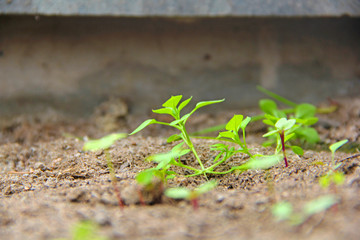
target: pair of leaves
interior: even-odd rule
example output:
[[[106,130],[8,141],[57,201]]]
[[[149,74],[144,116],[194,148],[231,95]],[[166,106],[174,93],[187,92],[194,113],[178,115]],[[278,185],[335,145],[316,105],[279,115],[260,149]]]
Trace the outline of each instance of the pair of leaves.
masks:
[[[241,128],[244,131],[246,127],[251,120],[251,118],[249,117],[245,117],[247,118],[243,119],[243,115],[234,115],[229,121],[226,125],[225,128],[227,131],[221,132],[219,133],[218,138],[228,138],[234,140],[235,142],[237,138],[238,140],[238,132]]]

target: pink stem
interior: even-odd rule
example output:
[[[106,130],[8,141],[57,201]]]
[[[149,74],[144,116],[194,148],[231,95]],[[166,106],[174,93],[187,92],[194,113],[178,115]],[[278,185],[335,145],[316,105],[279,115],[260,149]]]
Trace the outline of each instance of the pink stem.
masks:
[[[285,146],[284,136],[284,132],[283,130],[280,134],[281,141],[283,154],[284,157],[285,167],[288,167],[288,162],[286,157]]]

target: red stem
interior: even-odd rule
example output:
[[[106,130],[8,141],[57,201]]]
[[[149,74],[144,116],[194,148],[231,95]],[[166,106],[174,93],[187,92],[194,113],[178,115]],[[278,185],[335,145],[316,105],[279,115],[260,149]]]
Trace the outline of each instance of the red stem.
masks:
[[[283,155],[284,157],[285,167],[288,167],[288,162],[286,157],[285,146],[285,139],[284,141],[285,136],[284,131],[283,131],[279,133],[280,135],[282,147]]]
[[[196,211],[197,211],[199,207],[198,200],[197,198],[193,198],[195,199],[191,199],[191,203],[193,207],[193,210]]]
[[[112,181],[113,185],[114,191],[116,195],[118,202],[118,204],[121,209],[122,211],[124,207],[124,205],[123,200],[122,200],[119,188],[117,186],[115,181],[114,180]]]

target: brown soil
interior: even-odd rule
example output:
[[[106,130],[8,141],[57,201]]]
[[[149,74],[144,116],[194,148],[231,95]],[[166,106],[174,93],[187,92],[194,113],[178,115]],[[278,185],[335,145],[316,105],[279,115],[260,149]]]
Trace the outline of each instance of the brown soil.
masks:
[[[336,153],[336,160],[343,163],[340,169],[345,173],[346,179],[344,184],[336,189],[336,194],[340,200],[339,204],[328,210],[315,215],[299,226],[295,227],[285,222],[276,222],[270,211],[272,205],[278,201],[287,200],[298,210],[307,202],[320,196],[334,193],[334,189],[322,189],[318,183],[318,178],[328,171],[331,154],[327,151],[307,150],[302,157],[289,153],[289,167],[285,168],[283,163],[267,171],[255,170],[218,176],[208,176],[218,180],[219,184],[216,189],[200,197],[200,208],[195,212],[188,202],[170,200],[163,196],[157,202],[148,193],[146,200],[150,203],[145,206],[139,204],[139,197],[134,177],[139,171],[155,165],[143,160],[149,155],[170,150],[173,144],[167,144],[164,138],[172,133],[168,128],[153,126],[134,136],[118,141],[110,150],[122,196],[127,205],[123,210],[119,209],[111,183],[104,152],[82,152],[83,141],[63,134],[70,133],[76,136],[100,137],[105,131],[116,130],[129,132],[147,117],[130,116],[124,109],[118,116],[98,110],[94,116],[87,120],[70,122],[65,117],[54,117],[53,113],[37,116],[20,116],[14,119],[2,120],[0,138],[0,239],[40,239],[71,238],[71,230],[80,220],[92,220],[99,226],[99,235],[114,239],[318,239],[360,239],[360,233],[357,229],[360,225],[360,178],[359,157],[346,158],[353,156],[356,152],[348,153],[340,152]],[[355,146],[360,142],[360,99],[338,100],[339,108],[337,112],[321,116],[317,128],[321,134],[322,142],[327,144],[346,138]],[[199,114],[188,124],[193,130],[212,125],[223,123],[230,118],[232,113]],[[254,152],[271,154],[274,149],[261,147],[258,141],[265,127],[255,124],[249,128],[248,137]],[[182,186],[193,188],[207,180],[202,176],[187,178],[183,177],[184,170],[174,168],[180,175],[168,182],[170,186]],[[209,150],[209,140],[194,140],[200,155],[210,163],[214,153]],[[239,164],[247,160],[242,155],[231,158],[226,167]],[[182,159],[189,164],[197,166],[190,154]],[[241,114],[252,114],[252,111],[240,111]],[[324,165],[314,164],[322,161]]]

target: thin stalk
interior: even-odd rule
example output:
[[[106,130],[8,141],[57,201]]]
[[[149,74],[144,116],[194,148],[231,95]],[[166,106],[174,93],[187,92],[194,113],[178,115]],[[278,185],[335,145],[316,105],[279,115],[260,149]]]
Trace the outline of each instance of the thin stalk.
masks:
[[[183,139],[193,153],[199,164],[200,164],[202,172],[205,169],[197,153],[195,148],[194,147],[188,134],[186,131],[185,127],[184,126],[181,128],[182,136],[184,137]]]
[[[285,139],[284,141],[285,137],[284,130],[283,130],[279,133],[280,135],[280,136],[282,147],[283,155],[284,157],[285,167],[288,167],[288,162],[286,157],[285,146]]]

